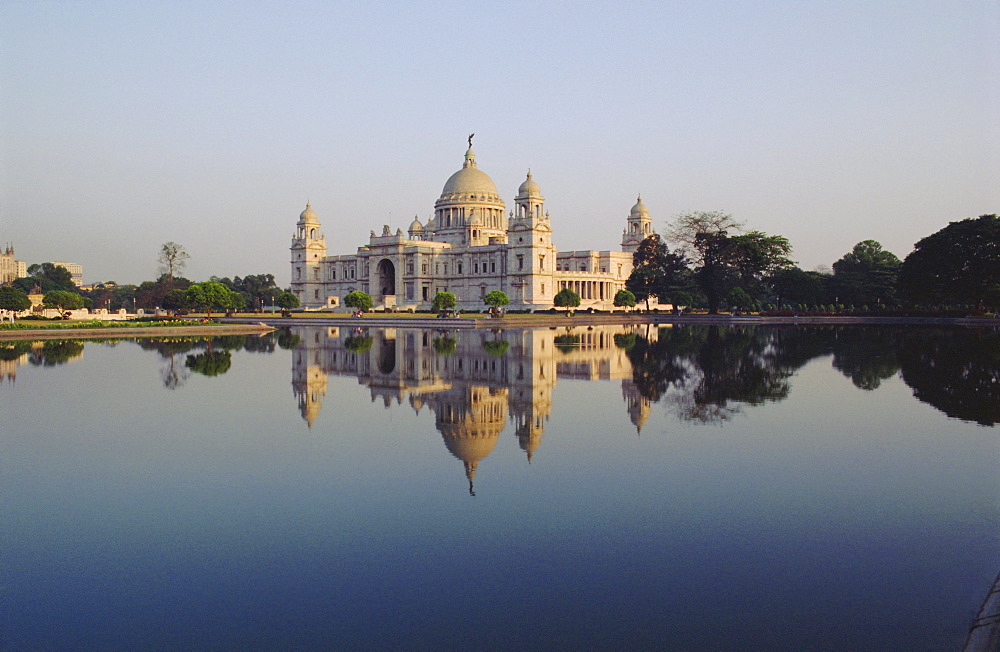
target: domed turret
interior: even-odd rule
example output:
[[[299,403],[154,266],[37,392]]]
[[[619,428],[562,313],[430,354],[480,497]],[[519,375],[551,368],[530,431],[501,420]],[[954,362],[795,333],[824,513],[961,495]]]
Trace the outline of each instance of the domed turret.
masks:
[[[541,195],[540,186],[533,179],[530,169],[528,169],[526,180],[519,186],[517,199],[521,199],[531,197],[540,197]]]
[[[417,216],[415,216],[409,227],[408,231],[411,238],[418,239],[424,232],[424,227],[419,220]]]
[[[639,216],[648,215],[648,210],[646,206],[642,201],[641,195],[638,195],[636,204],[632,208],[630,212],[631,216]]]
[[[300,223],[319,223],[318,217],[314,210],[311,208],[311,204],[308,201],[305,208],[300,214]]]

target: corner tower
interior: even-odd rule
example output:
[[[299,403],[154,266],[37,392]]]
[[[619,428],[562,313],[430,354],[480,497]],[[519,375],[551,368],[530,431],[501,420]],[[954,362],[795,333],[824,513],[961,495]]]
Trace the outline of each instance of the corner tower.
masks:
[[[557,253],[552,241],[552,231],[548,214],[544,208],[544,198],[541,194],[539,185],[534,180],[529,169],[525,182],[520,185],[515,201],[516,209],[508,223],[507,234],[508,251],[507,264],[507,279],[512,293],[511,300],[512,306],[522,308],[551,305],[555,290],[554,273]]]
[[[317,215],[312,209],[308,201],[306,207],[300,215],[290,249],[291,253],[291,288],[303,306],[319,308],[324,306],[326,301],[321,270],[321,263],[326,254],[325,238],[320,231],[320,223]]]

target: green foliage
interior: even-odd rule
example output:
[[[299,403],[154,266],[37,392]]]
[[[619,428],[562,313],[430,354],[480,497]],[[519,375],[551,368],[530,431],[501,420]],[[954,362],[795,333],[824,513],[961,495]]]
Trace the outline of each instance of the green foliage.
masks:
[[[579,306],[581,301],[580,296],[574,291],[569,288],[564,288],[555,295],[553,302],[555,307],[570,308],[575,308]]]
[[[31,342],[25,341],[15,341],[13,342],[6,342],[0,343],[0,361],[9,361],[16,360],[31,351]]]
[[[632,294],[635,301],[645,301],[648,310],[650,297],[656,297],[662,302],[669,302],[672,294],[683,290],[689,283],[687,260],[679,254],[671,253],[658,234],[653,233],[642,241],[633,254],[633,269],[626,283],[627,290]]]
[[[727,295],[725,301],[727,305],[742,311],[753,311],[758,309],[757,302],[740,287],[734,287]]]
[[[487,293],[484,298],[484,303],[492,307],[499,307],[509,305],[509,298],[507,294],[500,290],[494,290]]]
[[[185,366],[189,369],[200,374],[211,377],[220,375],[225,373],[230,369],[232,360],[230,351],[214,351],[210,350],[196,355],[190,355],[186,357]]]
[[[697,233],[693,242],[701,263],[695,271],[695,278],[707,301],[710,312],[717,313],[720,301],[733,289],[738,286],[755,294],[761,293],[763,289],[763,279],[792,264],[791,260],[787,257],[791,250],[791,246],[787,239],[781,236],[770,236],[758,231],[730,237],[725,231]]]
[[[27,269],[28,274],[37,280],[44,279],[50,281],[58,287],[43,288],[43,290],[58,289],[69,291],[74,291],[78,288],[72,280],[72,274],[64,267],[60,265],[55,265],[49,261],[45,263],[30,265]]]
[[[491,340],[483,343],[483,349],[486,351],[488,355],[495,357],[501,357],[507,353],[510,345],[508,341],[504,340]]]
[[[559,335],[554,337],[554,343],[557,349],[561,351],[563,354],[567,354],[577,349],[580,343],[581,339],[579,335],[571,334],[570,333]]]
[[[4,287],[0,287],[0,309],[18,312],[31,308],[31,303],[26,293],[15,287],[8,286]]]
[[[289,329],[280,329],[277,336],[277,343],[278,347],[284,350],[292,350],[299,346],[301,339],[300,335],[294,333]]]
[[[78,309],[83,307],[83,297],[73,292],[58,290],[53,290],[46,293],[43,299],[43,305],[50,308],[54,308],[62,312],[64,311]]]
[[[447,356],[455,353],[457,346],[457,341],[447,334],[445,335],[434,339],[432,343],[435,352],[439,355]]]
[[[344,345],[346,350],[352,353],[359,354],[368,352],[371,348],[373,344],[373,338],[369,336],[350,336],[344,340]]]
[[[293,292],[283,292],[278,294],[274,300],[274,304],[283,309],[289,310],[297,308],[301,305],[299,299]]]
[[[357,309],[362,312],[366,312],[371,309],[374,304],[372,298],[369,294],[359,291],[355,291],[346,295],[344,298],[343,304],[348,307]]]
[[[897,302],[896,284],[900,261],[894,254],[883,249],[879,242],[872,240],[866,240],[856,244],[853,249],[833,264],[834,274],[832,282],[832,290],[838,300],[848,304],[860,305],[865,303],[886,306],[895,306]]]
[[[192,307],[203,309],[209,318],[213,309],[224,309],[234,307],[237,301],[235,293],[224,285],[213,281],[192,284],[185,292],[185,299],[188,305]]]
[[[83,354],[84,346],[82,342],[71,340],[46,340],[43,345],[40,354],[41,362],[42,366],[53,366],[63,364],[74,358],[78,357]],[[38,364],[36,361],[32,360],[32,364]]]
[[[438,292],[435,296],[432,303],[432,309],[437,312],[452,311],[457,304],[457,299],[455,294],[451,292]]]
[[[209,280],[221,283],[244,298],[244,307],[248,307],[254,310],[258,310],[267,305],[276,305],[275,300],[283,292],[277,287],[273,274],[259,274],[255,275],[248,275],[242,278],[236,276],[231,280],[227,277],[220,278],[213,276]]]
[[[924,304],[943,303],[974,304],[980,309],[987,305],[1000,308],[1000,218],[994,213],[951,223],[937,232],[918,241],[913,252],[906,256],[899,270],[899,285],[904,296],[914,303]]]
[[[614,335],[613,340],[616,347],[624,350],[627,352],[635,346],[637,342],[637,333],[620,333]]]
[[[831,298],[830,287],[832,278],[829,274],[825,274],[815,271],[805,271],[797,267],[793,266],[776,270],[768,277],[767,282],[779,303],[818,303],[825,302]]]
[[[182,310],[187,308],[187,302],[185,296],[185,291],[180,289],[172,289],[165,294],[162,303],[162,307],[171,310]]]
[[[617,307],[634,307],[636,304],[636,296],[630,291],[626,289],[622,289],[617,291],[614,297],[613,305]]]

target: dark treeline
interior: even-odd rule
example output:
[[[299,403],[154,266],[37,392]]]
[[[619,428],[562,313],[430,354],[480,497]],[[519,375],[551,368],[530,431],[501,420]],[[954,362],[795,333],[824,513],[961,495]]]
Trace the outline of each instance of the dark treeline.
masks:
[[[662,237],[655,233],[641,243],[633,257],[634,269],[626,285],[638,302],[656,296],[660,302],[707,309],[711,312],[723,310],[834,313],[866,313],[913,309],[954,310],[961,314],[1000,308],[1000,218],[993,214],[955,222],[916,243],[913,251],[902,260],[873,240],[862,240],[833,264],[832,273],[802,270],[790,259],[791,245],[785,237],[754,231],[742,233],[742,225],[725,213],[693,213],[676,217]]]

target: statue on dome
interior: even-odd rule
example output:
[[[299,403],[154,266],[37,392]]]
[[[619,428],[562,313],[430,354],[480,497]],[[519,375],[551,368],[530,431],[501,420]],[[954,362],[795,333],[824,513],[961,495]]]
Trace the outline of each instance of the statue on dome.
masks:
[[[470,150],[472,146],[472,140],[475,135],[475,133],[473,133],[468,136],[468,144]]]

